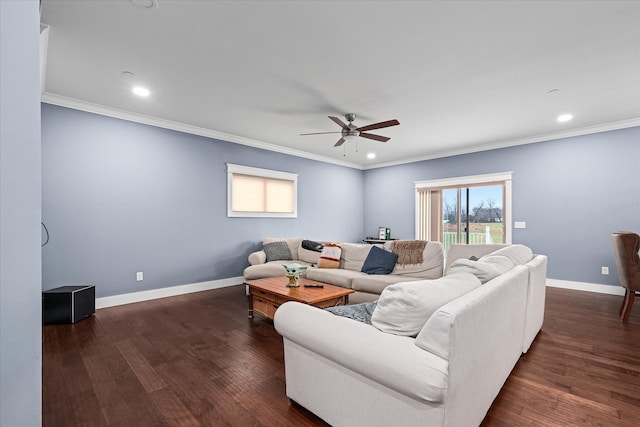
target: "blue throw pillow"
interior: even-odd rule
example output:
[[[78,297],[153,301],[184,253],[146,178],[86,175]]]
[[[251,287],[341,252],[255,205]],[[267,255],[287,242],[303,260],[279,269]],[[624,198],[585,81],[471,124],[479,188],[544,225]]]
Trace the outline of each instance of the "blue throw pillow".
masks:
[[[368,274],[383,275],[392,273],[399,255],[397,255],[373,245],[364,263],[361,271]]]

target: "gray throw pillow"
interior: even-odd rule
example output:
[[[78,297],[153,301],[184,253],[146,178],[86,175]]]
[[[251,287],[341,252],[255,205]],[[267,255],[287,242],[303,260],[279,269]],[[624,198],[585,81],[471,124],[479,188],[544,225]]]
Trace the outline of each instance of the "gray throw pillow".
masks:
[[[282,241],[274,242],[263,244],[263,250],[266,255],[266,261],[285,260],[292,260],[291,253],[288,246],[286,242]]]

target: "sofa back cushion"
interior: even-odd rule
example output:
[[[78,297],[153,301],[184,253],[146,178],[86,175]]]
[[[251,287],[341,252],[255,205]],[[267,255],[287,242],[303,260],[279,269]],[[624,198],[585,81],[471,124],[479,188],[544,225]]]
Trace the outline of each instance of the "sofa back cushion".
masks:
[[[508,271],[514,267],[512,262],[507,256],[495,255],[491,254],[476,260],[466,259],[462,258],[458,259],[451,264],[448,269],[446,275],[461,273],[470,273],[477,277],[483,284]]]
[[[445,275],[449,267],[455,260],[462,258],[469,259],[478,259],[485,255],[507,246],[506,244],[452,244],[449,248],[446,259],[445,268]]]
[[[403,265],[397,264],[391,274],[395,274],[428,279],[436,279],[442,276],[444,261],[444,256],[442,244],[439,242],[428,241],[423,251],[423,262],[420,264],[407,264]],[[384,249],[392,251],[394,242],[386,242],[384,245]]]
[[[307,262],[313,265],[317,264],[319,258],[321,254],[321,252],[319,252],[303,248],[301,245],[298,250],[298,258],[299,260]]]
[[[399,283],[387,286],[381,294],[371,319],[372,325],[383,332],[414,337],[418,334],[432,314],[442,306],[452,300],[480,286],[480,281],[474,275],[467,273],[460,273],[447,276],[434,280],[423,280]]]
[[[481,257],[480,260],[482,260],[491,256],[503,256],[508,258],[512,261],[513,265],[523,265],[530,261],[533,257],[532,251],[529,247],[519,244],[512,244],[514,245],[509,245]]]
[[[342,243],[342,253],[340,259],[340,268],[356,271],[361,271],[365,260],[367,257],[372,246],[368,244],[346,243]]]

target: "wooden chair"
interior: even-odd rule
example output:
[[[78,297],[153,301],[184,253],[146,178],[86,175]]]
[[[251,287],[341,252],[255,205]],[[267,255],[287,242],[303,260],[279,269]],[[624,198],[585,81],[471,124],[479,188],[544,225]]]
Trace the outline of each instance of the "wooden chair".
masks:
[[[619,312],[622,321],[626,323],[633,305],[636,291],[640,291],[640,259],[639,255],[640,245],[640,236],[632,232],[614,232],[611,237],[619,276],[622,285],[625,289],[625,296]]]

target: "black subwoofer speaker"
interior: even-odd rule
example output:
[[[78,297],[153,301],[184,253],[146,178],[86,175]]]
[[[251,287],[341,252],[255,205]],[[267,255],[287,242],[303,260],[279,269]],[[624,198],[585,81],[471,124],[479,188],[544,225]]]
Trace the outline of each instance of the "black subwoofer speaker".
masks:
[[[95,313],[95,287],[92,285],[84,285],[82,286],[65,286],[49,290],[43,292],[43,298],[42,302],[43,312],[43,324],[60,324],[75,323],[88,317]]]

